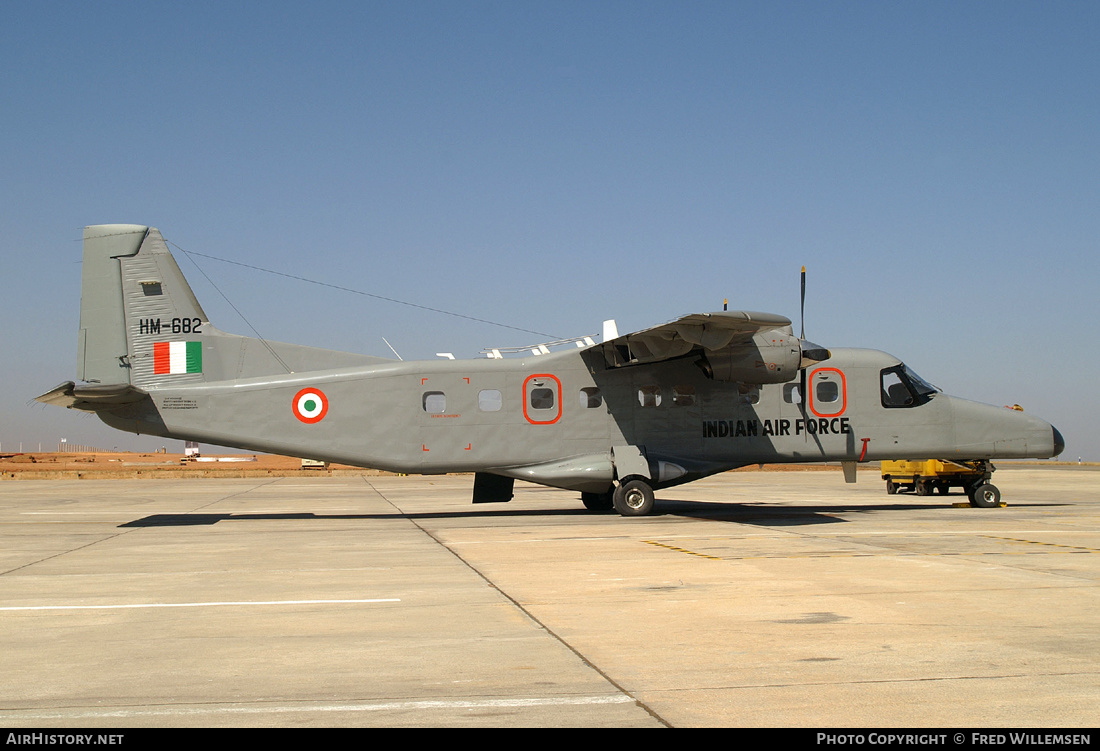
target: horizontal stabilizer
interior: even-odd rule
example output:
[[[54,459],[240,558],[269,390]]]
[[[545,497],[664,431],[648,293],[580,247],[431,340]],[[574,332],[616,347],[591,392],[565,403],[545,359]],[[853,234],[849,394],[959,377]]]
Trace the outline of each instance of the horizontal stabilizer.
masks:
[[[140,401],[147,397],[147,392],[140,388],[127,384],[91,384],[77,385],[72,381],[68,381],[39,396],[34,400],[42,403],[88,411],[107,410]]]

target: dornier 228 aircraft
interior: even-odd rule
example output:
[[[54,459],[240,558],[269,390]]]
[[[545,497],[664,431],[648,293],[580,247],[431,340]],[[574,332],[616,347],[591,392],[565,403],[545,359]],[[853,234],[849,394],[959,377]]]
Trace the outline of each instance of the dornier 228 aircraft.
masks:
[[[982,472],[968,492],[974,505],[995,505],[1000,495],[989,482],[992,458],[1053,458],[1065,448],[1062,436],[1052,425],[1022,412],[970,402],[939,392],[892,355],[873,350],[820,348],[794,335],[789,318],[771,314],[725,311],[692,315],[622,337],[606,326],[603,342],[537,356],[410,362],[273,342],[224,333],[211,325],[157,229],[130,224],[85,227],[77,375],[82,383],[65,382],[37,400],[95,413],[107,424],[121,430],[408,473],[475,472],[473,502],[510,501],[516,479],[579,492],[586,508],[636,516],[652,513],[655,491],[753,463],[843,462],[846,479],[854,482],[856,463],[885,459],[944,459],[970,462]]]

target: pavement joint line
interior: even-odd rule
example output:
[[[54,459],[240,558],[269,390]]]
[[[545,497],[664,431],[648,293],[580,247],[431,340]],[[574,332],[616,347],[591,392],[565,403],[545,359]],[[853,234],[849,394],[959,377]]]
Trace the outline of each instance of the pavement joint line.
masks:
[[[322,705],[304,703],[300,705],[289,704],[221,707],[209,705],[182,707],[108,709],[100,711],[48,712],[17,710],[0,711],[0,718],[42,720],[84,718],[118,718],[148,716],[171,716],[223,714],[278,714],[302,712],[357,712],[450,709],[467,709],[614,704],[635,703],[634,699],[626,695],[613,694],[601,696],[518,698],[502,699],[411,700],[404,701],[356,702]]]
[[[412,517],[405,517],[418,529],[452,555],[502,597],[508,601],[531,621],[599,675],[613,687],[663,725],[667,727],[673,726],[647,704],[635,696],[604,670],[590,660],[577,648],[557,633],[520,602],[502,589],[485,574],[460,555],[457,551],[419,523]],[[403,514],[405,513],[371,483],[365,476],[363,481],[381,498]]]
[[[1013,551],[951,551],[939,552],[892,550],[889,557],[971,557],[994,556],[1023,556],[1100,553],[1100,550],[1032,541],[990,537],[992,539],[1009,540],[1069,549],[1063,550]],[[772,555],[716,556],[650,540],[642,540],[643,543],[694,556],[719,561],[808,559],[830,558],[881,557],[883,553],[830,552]]]
[[[145,603],[104,605],[28,606],[0,606],[0,611],[37,611],[82,610],[138,609],[157,608],[210,607],[255,606],[333,604],[369,604],[391,602],[401,602],[400,598],[376,598],[372,599],[299,600],[269,601],[224,601],[177,603]]]
[[[649,540],[643,540],[644,543],[695,556],[715,560],[723,560],[723,557],[714,556],[697,552],[667,544]]]
[[[0,577],[35,566],[44,562],[65,556],[77,551],[85,549],[133,532],[143,527],[132,527],[113,534],[106,535],[96,540],[35,560],[5,571],[0,571]],[[239,490],[211,501],[187,513],[193,514],[202,509],[240,495],[246,494],[266,485],[271,484],[279,478],[273,478],[267,482],[257,484],[243,490]]]
[[[912,684],[942,682],[1004,680],[1031,680],[1037,677],[1053,678],[1098,675],[1097,671],[1085,669],[1081,670],[1037,673],[1001,673],[985,675],[978,674],[940,675],[856,679],[835,681],[773,682],[774,683],[752,682],[741,684],[711,685],[704,687],[692,687],[682,688],[676,687],[664,688],[651,692],[667,694],[705,691],[728,690],[735,691],[746,690],[825,686],[829,687],[892,684]]]
[[[979,535],[988,539],[1003,540],[1028,544],[1069,549],[1064,552],[1092,553],[1100,553],[1100,549],[1046,542],[1016,538],[988,535]]]

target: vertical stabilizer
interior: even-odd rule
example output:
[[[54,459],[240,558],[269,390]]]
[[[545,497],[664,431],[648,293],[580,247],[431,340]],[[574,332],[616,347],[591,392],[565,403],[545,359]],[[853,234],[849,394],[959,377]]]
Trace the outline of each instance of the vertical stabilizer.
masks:
[[[273,342],[225,333],[213,328],[158,229],[136,225],[100,225],[85,228],[78,375],[83,381],[106,385],[127,384],[143,390],[321,369],[341,368],[388,362],[381,358]]]
[[[105,384],[130,384],[129,353],[126,331],[120,258],[137,254],[148,232],[146,226],[117,224],[85,227],[84,233],[80,323],[77,370],[78,377],[87,382]]]
[[[122,289],[126,326],[125,332],[129,354],[131,383],[142,387],[166,384],[178,385],[205,380],[203,362],[203,335],[212,333],[207,317],[157,228],[150,228],[136,254],[120,259]]]

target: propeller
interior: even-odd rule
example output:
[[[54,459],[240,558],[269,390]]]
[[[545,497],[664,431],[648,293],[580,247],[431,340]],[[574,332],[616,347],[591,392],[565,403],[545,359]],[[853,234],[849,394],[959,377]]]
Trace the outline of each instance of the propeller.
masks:
[[[809,366],[830,358],[831,354],[828,349],[809,341],[805,337],[805,321],[806,277],[806,269],[804,265],[801,270],[800,329],[799,343],[801,350],[801,359],[800,368],[804,371]]]
[[[816,363],[831,358],[829,350],[805,339],[805,310],[806,288],[806,267],[802,265],[801,274],[800,319],[800,335],[799,342],[801,350],[800,375],[800,387],[801,407],[804,417],[808,403],[807,386],[807,368]]]
[[[805,339],[804,312],[805,308],[806,288],[806,268],[803,264],[801,268],[801,290],[800,313],[800,321],[801,327],[800,336],[800,340]]]
[[[799,391],[803,418],[806,418],[806,410],[808,402],[807,395],[807,374],[806,369],[808,365],[805,360],[805,317],[804,312],[805,308],[806,286],[806,269],[803,264],[801,271],[800,317],[800,337],[799,342],[801,350],[803,354],[800,366],[800,387]]]

